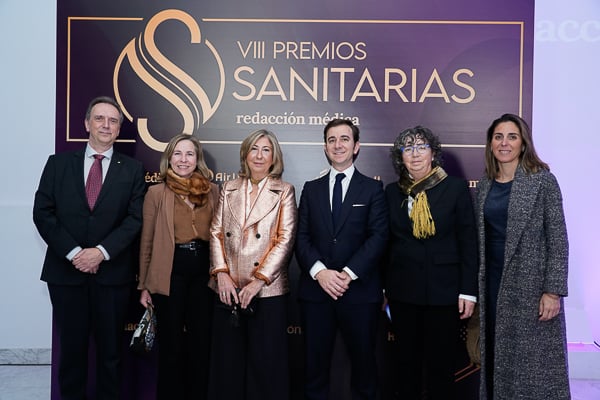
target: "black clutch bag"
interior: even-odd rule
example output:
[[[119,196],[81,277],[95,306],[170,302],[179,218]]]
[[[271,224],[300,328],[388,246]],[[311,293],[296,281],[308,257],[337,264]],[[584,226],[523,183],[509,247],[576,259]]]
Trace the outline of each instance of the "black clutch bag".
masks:
[[[233,296],[231,299],[231,305],[224,303],[219,300],[217,303],[217,307],[227,310],[231,313],[230,318],[230,324],[234,327],[239,327],[240,319],[240,315],[250,317],[255,314],[256,306],[255,297],[246,308],[242,308],[240,304],[235,303]],[[242,289],[236,288],[236,292],[238,293]]]

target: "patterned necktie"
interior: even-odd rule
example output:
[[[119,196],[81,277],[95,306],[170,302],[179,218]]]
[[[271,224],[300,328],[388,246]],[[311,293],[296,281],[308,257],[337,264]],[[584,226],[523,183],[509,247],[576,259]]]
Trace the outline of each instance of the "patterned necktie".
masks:
[[[102,186],[102,160],[104,156],[99,154],[95,154],[94,157],[95,159],[90,169],[86,183],[86,194],[90,210],[93,210]]]
[[[340,215],[342,204],[342,187],[341,182],[345,177],[345,173],[339,173],[335,176],[336,180],[334,186],[332,200],[332,218],[334,227],[336,226]]]

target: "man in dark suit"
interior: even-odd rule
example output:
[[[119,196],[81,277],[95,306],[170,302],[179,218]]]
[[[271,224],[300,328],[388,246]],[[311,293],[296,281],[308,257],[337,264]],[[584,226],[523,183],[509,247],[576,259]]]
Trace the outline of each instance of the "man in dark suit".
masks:
[[[145,191],[143,168],[140,162],[114,151],[113,145],[119,134],[123,114],[115,100],[106,96],[93,99],[87,110],[84,123],[90,138],[85,149],[50,156],[45,166],[35,198],[33,213],[34,222],[41,236],[48,245],[41,277],[47,284],[53,308],[53,319],[58,332],[60,351],[58,379],[62,400],[86,398],[88,354],[89,339],[92,332],[96,345],[96,399],[117,399],[119,395],[122,337],[131,284],[134,279],[135,255],[134,243],[141,228],[143,199]]]
[[[306,374],[305,399],[329,399],[329,382],[330,364],[336,335],[339,330],[348,350],[352,369],[351,388],[353,399],[375,399],[377,384],[375,351],[376,335],[382,295],[379,260],[385,249],[388,230],[388,213],[382,183],[363,175],[356,170],[353,163],[359,151],[359,129],[348,120],[336,119],[327,124],[324,130],[325,153],[332,167],[328,174],[318,179],[305,183],[300,200],[296,255],[301,271],[298,294],[305,340]]]

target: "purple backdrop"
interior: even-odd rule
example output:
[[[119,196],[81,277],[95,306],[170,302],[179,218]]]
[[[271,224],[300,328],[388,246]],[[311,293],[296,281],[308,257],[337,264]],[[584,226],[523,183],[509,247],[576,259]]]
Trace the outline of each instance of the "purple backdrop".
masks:
[[[476,183],[483,171],[482,149],[488,124],[501,113],[512,111],[531,121],[534,1],[515,0],[493,3],[474,0],[438,1],[379,1],[376,8],[372,3],[342,0],[297,2],[266,0],[204,2],[175,1],[151,3],[139,0],[95,3],[67,0],[58,2],[56,151],[80,148],[87,139],[83,126],[85,108],[91,98],[100,95],[116,96],[127,115],[117,148],[145,162],[147,183],[154,181],[162,148],[172,136],[182,132],[196,135],[203,141],[207,162],[214,172],[217,183],[233,178],[239,169],[239,142],[250,132],[263,126],[275,132],[282,143],[285,161],[284,179],[295,185],[299,193],[304,181],[315,178],[329,168],[322,151],[322,128],[331,117],[351,118],[361,129],[361,152],[356,165],[363,173],[380,179],[386,184],[396,179],[387,153],[396,135],[404,128],[420,124],[431,128],[442,140],[447,171]],[[136,389],[149,383],[140,377],[153,376],[154,356],[144,360],[127,357],[127,398],[150,398]],[[301,334],[292,295],[290,333],[295,391],[301,386]],[[382,317],[381,353],[382,381],[394,371],[389,329]],[[341,348],[335,358],[339,367],[333,380],[340,385],[348,379]],[[460,383],[472,381],[476,375],[465,358],[458,367]],[[383,384],[384,398],[393,398],[393,385]],[[464,386],[465,399],[474,396],[473,383]],[[53,368],[52,399],[57,399],[55,372]],[[297,266],[291,265],[291,279],[297,279]],[[132,323],[140,316],[132,310]]]

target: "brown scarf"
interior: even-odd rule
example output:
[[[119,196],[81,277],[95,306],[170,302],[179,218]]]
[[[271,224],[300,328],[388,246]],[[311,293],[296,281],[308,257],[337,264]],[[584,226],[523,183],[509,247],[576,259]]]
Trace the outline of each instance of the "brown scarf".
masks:
[[[170,167],[167,172],[166,181],[166,185],[175,193],[182,196],[187,196],[192,203],[197,206],[202,206],[207,203],[208,197],[207,195],[211,189],[210,181],[197,172],[198,171],[193,172],[190,178],[185,178],[178,176]]]
[[[401,179],[398,183],[403,193],[415,198],[409,216],[413,224],[413,236],[419,239],[424,239],[435,235],[435,225],[429,207],[427,196],[425,191],[434,187],[446,178],[447,174],[440,166],[433,168],[428,175],[416,182],[411,179]]]

